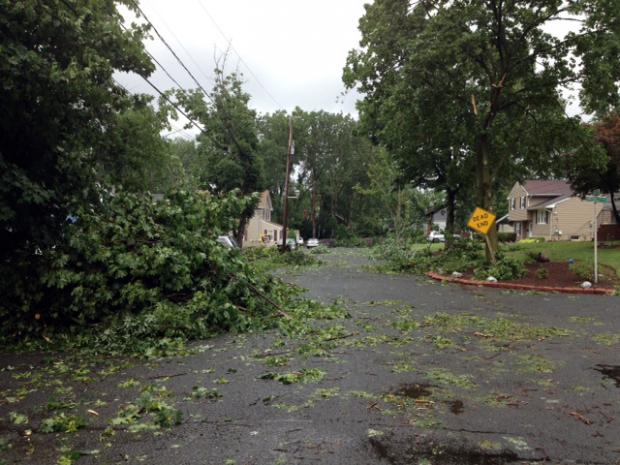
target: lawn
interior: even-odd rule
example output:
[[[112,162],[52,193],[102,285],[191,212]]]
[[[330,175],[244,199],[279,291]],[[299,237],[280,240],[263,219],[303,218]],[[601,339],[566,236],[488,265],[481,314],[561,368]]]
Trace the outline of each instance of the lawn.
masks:
[[[530,243],[519,243],[507,246],[504,249],[509,256],[520,257],[525,257],[528,252],[539,252],[556,262],[566,261],[571,258],[579,261],[593,263],[593,246],[592,242],[573,242],[562,241],[558,242]],[[620,242],[614,242],[611,247],[599,248],[599,258],[600,264],[613,268],[620,278]]]

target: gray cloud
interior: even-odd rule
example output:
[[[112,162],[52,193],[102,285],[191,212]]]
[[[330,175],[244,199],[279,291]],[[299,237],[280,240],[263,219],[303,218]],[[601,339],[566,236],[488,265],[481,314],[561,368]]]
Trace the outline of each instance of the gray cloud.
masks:
[[[364,0],[315,0],[311,1],[291,0],[176,0],[142,0],[141,6],[145,13],[207,91],[213,86],[212,73],[216,61],[230,45],[235,49],[230,51],[226,69],[242,71],[246,82],[245,89],[252,97],[251,106],[260,112],[272,112],[279,109],[291,110],[297,106],[307,110],[322,110],[356,114],[355,105],[357,95],[354,91],[342,97],[344,89],[341,79],[342,70],[349,50],[358,46],[360,35],[357,29],[358,21],[364,12]],[[147,48],[178,81],[185,89],[198,87],[158,39],[146,41]],[[154,93],[140,77],[125,74],[117,77],[132,92]],[[152,81],[163,90],[174,87],[174,83],[159,69],[152,77]],[[135,19],[128,12],[124,12],[127,22]]]

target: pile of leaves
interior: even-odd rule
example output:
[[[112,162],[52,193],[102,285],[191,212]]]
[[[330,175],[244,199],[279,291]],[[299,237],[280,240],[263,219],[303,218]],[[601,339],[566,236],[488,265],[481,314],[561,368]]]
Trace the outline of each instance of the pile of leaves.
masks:
[[[24,261],[22,270],[1,269],[3,277],[0,290],[4,297],[0,303],[1,333],[4,343],[27,338],[59,339],[59,335],[78,334],[92,345],[94,338],[100,346],[134,351],[170,340],[182,341],[206,337],[220,331],[243,331],[267,324],[293,296],[294,290],[248,264],[239,250],[228,249],[217,243],[217,237],[231,230],[233,221],[256,198],[240,198],[234,194],[217,199],[208,194],[181,192],[168,194],[163,201],[154,202],[150,195],[101,192],[99,204],[77,208],[66,223],[62,242],[47,250],[40,250]]]

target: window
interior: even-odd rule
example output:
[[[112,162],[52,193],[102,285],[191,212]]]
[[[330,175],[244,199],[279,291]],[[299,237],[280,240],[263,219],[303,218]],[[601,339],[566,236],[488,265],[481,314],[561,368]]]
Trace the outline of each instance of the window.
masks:
[[[516,198],[514,197],[513,196],[510,200],[511,209],[516,209]]]
[[[549,215],[550,217],[549,211],[545,210],[537,210],[536,215],[536,220],[537,224],[549,224]]]
[[[525,209],[526,207],[526,197],[520,197],[520,209]]]

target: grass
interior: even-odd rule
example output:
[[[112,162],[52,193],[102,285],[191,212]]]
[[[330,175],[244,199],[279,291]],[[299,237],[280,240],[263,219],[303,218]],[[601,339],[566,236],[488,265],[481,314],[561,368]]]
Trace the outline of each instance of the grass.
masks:
[[[505,246],[504,250],[508,256],[524,259],[529,252],[540,253],[550,258],[551,261],[558,262],[568,261],[572,257],[575,261],[593,263],[593,243],[587,241],[579,242],[559,241],[557,242],[549,242],[525,244],[518,243],[513,245]],[[599,249],[599,260],[600,264],[614,269],[618,277],[620,277],[620,243],[614,242],[613,247],[603,248]]]

